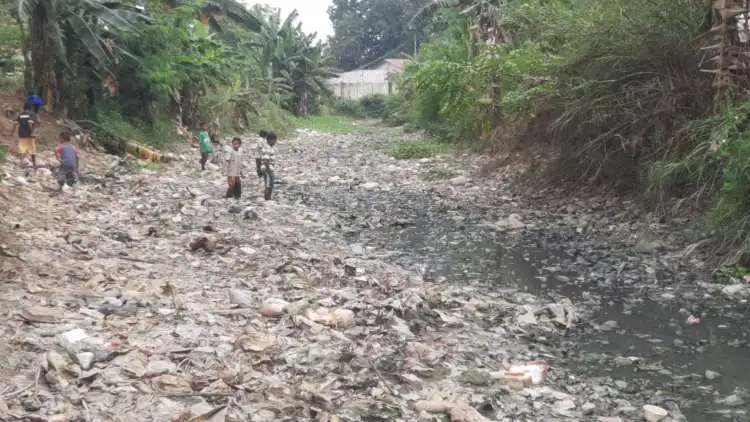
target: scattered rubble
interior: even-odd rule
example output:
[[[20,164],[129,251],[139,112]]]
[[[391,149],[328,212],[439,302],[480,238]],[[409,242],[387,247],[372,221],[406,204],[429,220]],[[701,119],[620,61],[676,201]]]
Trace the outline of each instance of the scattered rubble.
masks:
[[[0,164],[1,185],[8,190],[8,213],[1,217],[22,246],[14,253],[19,264],[0,293],[8,317],[2,325],[10,352],[6,363],[0,364],[0,417],[39,420],[272,421],[449,420],[466,422],[499,421],[594,420],[612,422],[662,415],[651,407],[664,408],[675,421],[679,412],[639,390],[638,382],[588,378],[565,366],[572,350],[564,349],[563,336],[590,327],[615,334],[622,329],[617,322],[590,321],[587,301],[560,296],[553,300],[508,285],[489,289],[433,278],[431,272],[403,265],[372,243],[352,242],[364,228],[388,228],[399,234],[426,222],[388,207],[372,214],[346,215],[312,198],[307,189],[322,184],[342,191],[330,201],[354,201],[354,192],[372,200],[365,206],[377,208],[380,197],[408,204],[409,196],[393,198],[396,188],[430,193],[440,211],[468,220],[466,208],[483,202],[480,181],[465,174],[427,186],[419,173],[429,166],[454,165],[431,160],[409,168],[371,151],[343,156],[342,151],[361,151],[351,138],[304,134],[301,139],[280,143],[279,168],[288,185],[278,191],[276,201],[262,202],[251,178],[243,187],[246,197],[239,202],[223,199],[224,180],[215,166],[199,173],[193,151],[178,151],[163,169],[138,168],[112,156],[89,154],[81,186],[57,194],[53,176],[44,172],[26,176],[16,158]],[[544,219],[518,212],[465,223],[492,228],[508,238],[545,227]],[[649,371],[651,363],[634,356],[620,356],[612,365]],[[558,268],[544,272],[572,285],[579,281]],[[459,250],[462,243],[445,236],[438,240]],[[742,397],[720,401],[722,406],[741,406]],[[583,234],[596,223],[575,223]],[[47,152],[38,157],[41,163],[53,161]]]

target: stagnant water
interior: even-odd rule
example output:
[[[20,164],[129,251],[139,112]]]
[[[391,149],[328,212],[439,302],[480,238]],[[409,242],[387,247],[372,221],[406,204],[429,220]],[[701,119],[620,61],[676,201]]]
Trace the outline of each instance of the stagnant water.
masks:
[[[645,264],[632,254],[623,253],[617,245],[603,251],[577,239],[575,233],[538,232],[511,238],[488,228],[487,223],[498,217],[489,210],[469,208],[445,212],[430,197],[404,193],[359,193],[329,187],[320,189],[286,186],[287,196],[321,209],[332,210],[344,235],[356,250],[366,250],[373,255],[386,256],[393,262],[422,271],[427,278],[453,283],[476,283],[488,288],[512,287],[551,299],[568,297],[581,308],[587,322],[607,329],[588,329],[568,335],[557,344],[559,357],[553,364],[567,366],[572,372],[591,377],[611,377],[626,399],[632,394],[674,397],[690,422],[750,420],[749,407],[743,403],[717,403],[718,399],[736,393],[741,396],[750,389],[750,359],[748,310],[746,305],[707,305],[702,297],[676,294],[691,279],[678,271]],[[704,316],[698,326],[684,323],[688,313]],[[666,288],[656,290],[643,287],[655,280]],[[622,356],[638,358],[638,364],[623,364]],[[646,274],[640,278],[633,276],[634,271]]]

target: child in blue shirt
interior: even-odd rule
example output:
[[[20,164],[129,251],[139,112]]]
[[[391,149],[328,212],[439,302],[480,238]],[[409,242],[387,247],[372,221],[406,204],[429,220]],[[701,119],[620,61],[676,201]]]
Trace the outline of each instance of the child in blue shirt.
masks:
[[[79,152],[76,146],[73,145],[70,140],[70,134],[67,132],[61,132],[58,146],[57,146],[55,154],[61,164],[58,175],[58,182],[61,190],[66,183],[72,187],[76,181],[76,176],[78,171],[79,159]]]

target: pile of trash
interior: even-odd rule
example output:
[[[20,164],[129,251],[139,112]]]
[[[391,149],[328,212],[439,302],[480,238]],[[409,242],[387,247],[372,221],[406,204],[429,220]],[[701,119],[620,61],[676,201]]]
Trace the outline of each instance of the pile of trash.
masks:
[[[369,256],[353,256],[340,234],[318,235],[331,229],[319,211],[297,202],[258,200],[252,186],[246,188],[248,198],[238,202],[221,198],[225,181],[215,167],[201,174],[188,152],[180,159],[158,170],[125,167],[117,157],[90,154],[84,183],[69,193],[46,195],[55,180],[43,172],[26,177],[13,159],[2,165],[12,196],[7,220],[25,248],[18,252],[19,273],[1,285],[0,298],[6,314],[1,327],[7,348],[0,371],[0,420],[79,421],[133,420],[174,421],[404,421],[449,419],[456,422],[577,420],[619,420],[612,416],[622,404],[610,399],[607,389],[555,370],[548,357],[521,339],[534,329],[547,334],[573,328],[579,321],[572,302],[544,303],[507,291],[479,291],[475,287],[425,282],[421,276]],[[303,163],[311,157],[301,149],[302,141],[281,147],[280,155]],[[341,162],[342,173],[358,164]]]

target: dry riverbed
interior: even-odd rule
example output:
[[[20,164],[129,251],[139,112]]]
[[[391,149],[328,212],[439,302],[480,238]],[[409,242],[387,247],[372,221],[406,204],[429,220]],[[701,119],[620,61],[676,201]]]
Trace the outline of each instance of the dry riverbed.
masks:
[[[667,294],[672,302],[697,293],[663,285],[665,267],[671,275],[688,274],[678,259],[654,254],[656,246],[625,238],[627,253],[603,252],[602,222],[571,210],[558,213],[524,208],[521,200],[505,192],[503,178],[480,180],[473,175],[483,163],[474,157],[394,160],[381,152],[392,135],[303,133],[279,143],[279,172],[283,181],[273,202],[262,201],[260,181],[246,177],[242,201],[222,199],[225,181],[217,167],[200,173],[194,151],[178,151],[172,165],[125,165],[116,157],[88,154],[80,188],[55,196],[53,178],[44,171],[28,176],[12,156],[2,166],[3,228],[0,297],[3,313],[0,372],[0,420],[79,421],[391,421],[444,420],[462,421],[641,420],[669,410],[666,420],[682,420],[680,395],[656,392],[653,386],[588,374],[587,368],[564,364],[579,334],[617,331],[617,321],[591,321],[590,316],[608,301],[586,283],[620,283],[636,285],[644,297]],[[539,264],[524,275],[516,264],[474,261],[487,253],[473,251],[475,233],[493,233],[492,245],[579,248],[592,254],[573,253],[573,258],[535,257],[524,252],[519,259]],[[722,407],[738,413],[743,395],[723,396],[711,391]],[[616,365],[634,367],[651,364],[623,349]],[[584,286],[567,294],[556,285]],[[724,296],[741,297],[745,290],[736,289]],[[588,365],[615,365],[606,358]],[[453,236],[463,228],[466,237]],[[538,280],[534,290],[527,281]]]

